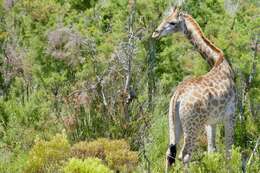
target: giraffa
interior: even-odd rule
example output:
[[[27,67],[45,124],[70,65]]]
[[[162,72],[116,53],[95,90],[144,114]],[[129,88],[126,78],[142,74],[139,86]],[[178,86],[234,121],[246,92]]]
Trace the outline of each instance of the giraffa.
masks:
[[[224,122],[225,130],[225,137],[226,155],[229,160],[231,156],[231,150],[233,142],[233,137],[234,117],[236,102],[236,94],[233,71],[227,60],[225,59],[222,51],[206,38],[197,22],[193,18],[192,16],[182,12],[178,8],[173,8],[171,14],[165,18],[152,35],[153,38],[159,38],[175,32],[182,32],[192,44],[196,47],[198,51],[211,67],[211,70],[207,73],[201,76],[194,78],[185,80],[177,86],[176,90],[171,99],[170,102],[168,118],[169,124],[169,146],[166,155],[166,173],[169,166],[174,165],[177,149],[177,145],[183,133],[184,141],[179,157],[187,168],[195,145],[196,139],[204,127],[207,133],[208,147],[208,152],[213,152],[215,148],[216,124],[220,122]]]

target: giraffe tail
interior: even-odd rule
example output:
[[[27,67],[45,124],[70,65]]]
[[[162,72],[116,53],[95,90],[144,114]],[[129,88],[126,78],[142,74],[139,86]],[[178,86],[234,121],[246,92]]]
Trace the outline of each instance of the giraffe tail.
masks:
[[[169,124],[169,146],[166,155],[166,168],[170,167],[171,165],[175,163],[176,156],[177,150],[177,145],[179,141],[180,135],[182,130],[181,123],[179,116],[179,104],[180,104],[177,98],[178,98],[178,94],[176,91],[175,93],[171,99],[169,107],[169,112],[168,116]]]

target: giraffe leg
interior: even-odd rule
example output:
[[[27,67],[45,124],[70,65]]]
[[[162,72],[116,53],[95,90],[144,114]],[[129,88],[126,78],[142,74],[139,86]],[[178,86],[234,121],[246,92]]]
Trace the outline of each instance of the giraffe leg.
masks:
[[[206,125],[205,127],[207,134],[208,148],[208,152],[212,152],[216,151],[216,146],[215,142],[216,134],[216,126],[215,124],[213,125]]]
[[[196,128],[201,126],[197,126],[196,122],[195,124],[190,124],[186,127],[187,128],[183,127],[184,133],[184,144],[181,152],[179,158],[180,156],[182,160],[185,167],[188,167],[189,162],[191,158],[192,153],[195,147],[195,143],[198,135],[199,129]]]
[[[191,136],[187,135],[188,136],[184,137],[184,144],[183,148],[181,152],[181,158],[185,167],[187,167],[189,162],[190,161],[192,152],[195,145],[194,144],[195,141],[191,139]]]

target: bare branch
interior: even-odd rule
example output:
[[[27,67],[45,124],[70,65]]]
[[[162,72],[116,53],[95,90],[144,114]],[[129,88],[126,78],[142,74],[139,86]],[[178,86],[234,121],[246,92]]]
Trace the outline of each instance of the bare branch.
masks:
[[[256,57],[257,59],[258,45],[258,38],[256,34],[256,36],[254,50],[254,52],[252,58],[252,66],[251,71],[247,79],[245,79],[244,86],[243,85],[241,91],[240,95],[241,95],[239,107],[239,118],[241,122],[242,120],[242,119],[244,112],[245,107],[245,103],[247,99],[247,95],[251,87],[253,79],[254,79],[256,72],[256,68],[257,62]],[[242,77],[241,73],[237,73],[240,74],[241,79]]]
[[[260,137],[259,136],[256,142],[256,144],[250,157],[249,158],[248,163],[247,161],[247,165],[248,167],[251,163],[253,157],[256,152],[258,146],[260,141]]]

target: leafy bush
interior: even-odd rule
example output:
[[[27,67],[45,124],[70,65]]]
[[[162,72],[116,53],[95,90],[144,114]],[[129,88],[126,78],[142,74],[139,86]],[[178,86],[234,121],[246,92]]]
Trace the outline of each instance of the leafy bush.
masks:
[[[96,158],[88,158],[84,160],[82,160],[73,158],[71,159],[70,159],[68,163],[64,168],[64,173],[113,173],[113,171],[109,169],[109,168],[104,165],[103,165],[102,161]]]
[[[223,172],[225,169],[225,167],[221,161],[224,160],[224,157],[221,156],[224,156],[219,153],[210,153],[212,154],[207,154],[203,157],[201,162],[199,163],[193,163],[193,166],[191,166],[191,170],[197,172],[211,172],[213,173],[219,171]]]
[[[208,153],[203,157],[201,161],[191,163],[190,171],[193,172],[198,172],[205,173],[209,172],[213,173],[217,173],[221,172],[225,173],[229,171],[234,172],[241,172],[241,166],[242,166],[240,150],[239,148],[233,148],[232,153],[232,158],[230,161],[226,161],[225,157],[223,153],[215,152],[217,153]]]
[[[136,152],[133,152],[126,149],[124,150],[119,149],[121,150],[116,150],[109,152],[106,153],[106,160],[108,164],[108,166],[114,170],[120,170],[120,172],[124,172],[124,173],[128,172],[132,172],[135,168],[137,165],[138,161],[138,157]]]
[[[165,154],[167,149],[168,143],[168,135],[167,114],[168,101],[167,100],[162,98],[158,98],[158,103],[155,108],[151,123],[152,123],[149,134],[150,140],[146,147],[147,155],[148,158],[151,164],[151,168],[156,172],[163,172],[164,170]],[[177,150],[179,150],[178,147]]]
[[[51,172],[55,170],[56,173],[62,164],[63,161],[69,156],[70,146],[70,145],[67,140],[65,135],[57,134],[59,135],[54,136],[50,141],[38,140],[37,140],[35,144],[29,153],[29,158],[26,165],[24,172],[29,173],[47,172]]]
[[[78,158],[82,158],[93,157],[97,157],[101,159],[105,159],[105,151],[104,146],[103,139],[98,139],[98,140],[90,142],[83,141],[75,144],[72,147],[71,152],[72,150],[72,155]]]
[[[199,54],[182,34],[177,34],[155,41],[150,38],[154,29],[160,22],[169,7],[168,1],[160,0],[99,0],[0,0],[0,172],[9,173],[18,172],[63,172],[62,166],[70,156],[64,156],[65,144],[56,143],[63,146],[56,147],[50,146],[49,142],[38,140],[29,155],[28,151],[32,147],[36,136],[48,138],[61,131],[64,122],[68,135],[72,141],[78,141],[84,139],[95,139],[102,136],[109,136],[113,138],[124,138],[131,142],[131,148],[139,149],[143,160],[144,169],[140,168],[140,172],[164,172],[165,152],[168,145],[168,135],[167,115],[172,88],[189,75],[201,75],[210,69]],[[252,64],[259,59],[256,36],[259,31],[259,17],[260,9],[257,0],[244,1],[218,0],[211,0],[199,1],[193,0],[184,2],[181,8],[193,16],[200,25],[206,37],[223,50],[225,57],[229,59],[235,71],[237,88],[241,115],[237,116],[235,131],[235,146],[239,146],[242,151],[247,150],[251,152],[260,133],[260,118],[259,114],[260,92],[259,86],[260,76],[257,70],[260,69],[260,63],[256,63],[255,71]],[[74,146],[72,154],[78,158],[97,157],[111,168],[125,172],[133,170],[137,161],[137,154],[130,151],[129,145],[121,140],[110,140],[106,143],[100,139],[92,142],[83,142]],[[196,151],[193,156],[200,155],[193,158],[191,169],[195,172],[226,171],[220,164],[224,164],[223,148],[220,153],[209,155]],[[259,172],[260,163],[259,148],[247,169],[250,173]],[[236,151],[229,166],[236,172],[240,172],[240,153]],[[134,99],[126,105],[126,94],[121,92],[125,87],[127,74],[130,72],[129,96],[133,94]],[[224,129],[217,133],[217,148],[223,143]],[[200,151],[206,151],[206,138],[202,135],[199,147]],[[182,172],[182,163],[178,161],[173,171]],[[252,81],[248,88],[246,85],[248,81]],[[127,71],[128,63],[132,69]],[[176,148],[180,153],[180,146]],[[79,98],[76,93],[80,93]]]
[[[59,11],[61,11],[61,7],[53,0],[42,1],[36,0],[25,0],[20,2],[23,8],[27,10],[28,14],[30,14],[33,20],[40,22],[47,22],[50,17],[52,17],[51,13],[52,14],[53,14]]]
[[[75,144],[71,149],[73,158],[74,157],[81,158],[83,159],[89,157],[96,157],[106,161],[106,162],[110,168],[124,172],[129,172],[133,171],[136,166],[137,166],[138,158],[137,152],[130,151],[130,147],[126,141],[124,140],[111,140],[103,138],[101,138],[91,142],[80,142]]]
[[[1,148],[0,153],[1,157],[0,158],[0,173],[21,173],[25,165],[25,163],[27,159],[27,153],[24,152],[20,150],[18,150],[14,152],[12,152],[8,150],[2,150]],[[1,145],[0,147],[2,147]]]
[[[252,162],[250,165],[247,165],[247,171],[250,172],[255,173],[259,172],[260,164],[260,159],[259,154],[257,157],[257,154],[253,157]]]

